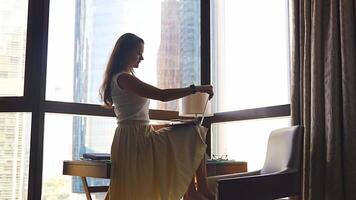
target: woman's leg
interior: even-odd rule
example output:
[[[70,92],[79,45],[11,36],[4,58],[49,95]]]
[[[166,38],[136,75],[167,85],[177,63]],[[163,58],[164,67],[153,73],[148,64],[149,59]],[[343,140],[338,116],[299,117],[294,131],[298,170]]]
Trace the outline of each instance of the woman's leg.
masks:
[[[196,172],[197,184],[197,188],[198,192],[199,192],[211,200],[213,200],[215,199],[215,195],[214,194],[210,189],[207,182],[207,178],[206,163],[206,158],[204,157]]]

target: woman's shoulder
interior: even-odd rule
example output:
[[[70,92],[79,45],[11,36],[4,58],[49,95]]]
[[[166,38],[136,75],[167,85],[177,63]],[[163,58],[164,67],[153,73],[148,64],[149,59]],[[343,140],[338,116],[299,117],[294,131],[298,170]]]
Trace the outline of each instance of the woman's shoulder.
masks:
[[[121,72],[117,74],[114,78],[116,81],[117,82],[125,82],[130,83],[128,82],[132,83],[136,83],[137,80],[139,80],[134,74],[127,72]]]
[[[134,76],[128,72],[120,72],[118,73],[113,76],[113,80],[120,89],[124,88],[122,86],[123,83],[128,82],[133,78],[134,78]]]

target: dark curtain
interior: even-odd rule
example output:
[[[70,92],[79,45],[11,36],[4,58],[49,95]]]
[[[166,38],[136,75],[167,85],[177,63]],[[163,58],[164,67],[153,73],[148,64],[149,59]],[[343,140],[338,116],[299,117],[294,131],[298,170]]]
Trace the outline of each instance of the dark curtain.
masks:
[[[291,73],[291,106],[292,124],[302,124],[305,128],[304,138],[303,175],[302,198],[306,200],[356,200],[356,50],[356,11],[356,0],[291,0],[290,9],[292,38]]]

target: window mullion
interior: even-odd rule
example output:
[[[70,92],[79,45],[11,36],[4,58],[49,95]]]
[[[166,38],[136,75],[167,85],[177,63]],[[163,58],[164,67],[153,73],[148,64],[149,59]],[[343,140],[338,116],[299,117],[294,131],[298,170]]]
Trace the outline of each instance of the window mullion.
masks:
[[[46,82],[47,45],[48,32],[49,0],[29,0],[27,35],[26,56],[25,75],[24,94],[26,101],[32,112],[31,129],[30,156],[29,170],[28,199],[31,200],[36,200],[41,199],[42,179],[43,155],[44,118],[44,106]]]

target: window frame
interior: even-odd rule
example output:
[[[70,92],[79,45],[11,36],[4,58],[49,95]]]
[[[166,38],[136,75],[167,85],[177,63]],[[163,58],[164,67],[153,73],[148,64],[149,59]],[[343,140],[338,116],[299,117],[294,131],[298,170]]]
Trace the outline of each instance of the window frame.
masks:
[[[86,115],[93,116],[102,116],[115,117],[114,112],[99,105],[80,103],[74,103],[45,100],[46,86],[47,52],[48,38],[49,6],[50,0],[29,0],[28,7],[25,71],[24,90],[24,96],[18,97],[0,97],[0,112],[31,112],[31,129],[30,152],[29,169],[28,192],[28,200],[34,200],[41,199],[42,181],[43,157],[44,123],[45,113],[58,113]],[[290,116],[290,104],[267,107],[216,113],[211,117],[207,117],[205,121],[208,127],[213,123],[263,118]],[[201,84],[211,84],[211,62],[210,25],[211,1],[200,0],[201,10]],[[149,114],[151,119],[158,120],[167,120],[178,117],[178,111],[156,110],[151,109]],[[208,148],[207,153],[210,154],[210,130],[207,138]]]

